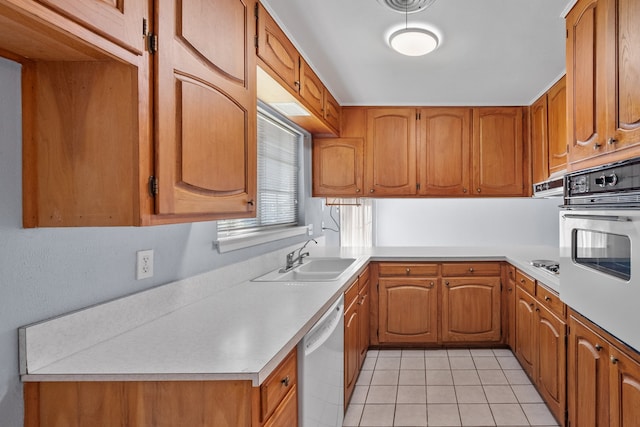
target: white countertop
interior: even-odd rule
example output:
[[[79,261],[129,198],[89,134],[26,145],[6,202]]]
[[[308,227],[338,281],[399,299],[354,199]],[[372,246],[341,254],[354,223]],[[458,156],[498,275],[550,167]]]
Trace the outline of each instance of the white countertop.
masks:
[[[33,370],[26,368],[22,376],[23,381],[193,380],[217,380],[228,379],[251,380],[255,386],[261,384],[310,329],[369,261],[386,260],[403,261],[506,261],[558,292],[559,282],[557,277],[529,265],[531,259],[558,259],[558,249],[553,247],[511,247],[489,248],[433,247],[382,247],[363,249],[318,248],[312,252],[314,256],[331,256],[356,257],[356,261],[339,280],[331,282],[288,283],[247,281],[230,286],[212,295],[159,316],[89,347],[73,353]]]

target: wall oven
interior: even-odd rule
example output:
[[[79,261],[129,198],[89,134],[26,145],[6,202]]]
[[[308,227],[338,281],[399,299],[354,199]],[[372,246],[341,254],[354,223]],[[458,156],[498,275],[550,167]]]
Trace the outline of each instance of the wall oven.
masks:
[[[640,158],[569,174],[565,176],[565,204],[560,214],[560,297],[571,307],[635,349],[640,350],[640,254]]]

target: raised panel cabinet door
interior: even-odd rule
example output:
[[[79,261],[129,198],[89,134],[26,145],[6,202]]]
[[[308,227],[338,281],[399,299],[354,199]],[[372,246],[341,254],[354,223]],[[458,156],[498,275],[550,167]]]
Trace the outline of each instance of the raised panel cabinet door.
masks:
[[[566,324],[543,306],[539,305],[536,308],[536,320],[537,324],[536,331],[537,352],[535,365],[536,383],[540,392],[552,413],[560,421],[564,419],[566,406],[566,348],[565,344],[566,330]]]
[[[358,338],[359,332],[359,321],[358,304],[355,302],[349,306],[345,312],[344,325],[344,389],[345,408],[347,407],[354,389],[359,369],[359,342]]]
[[[607,49],[608,55],[616,55],[613,59],[604,61],[608,68],[608,72],[614,76],[614,81],[610,82],[608,92],[615,95],[613,124],[612,137],[612,148],[616,149],[640,144],[640,29],[638,25],[640,21],[640,3],[636,0],[609,0],[609,11],[608,18],[609,26],[615,26],[615,31],[607,32],[607,36],[615,40],[615,45],[608,44]],[[607,143],[611,136],[607,134]]]
[[[324,91],[324,108],[323,117],[328,124],[335,130],[339,133],[341,122],[341,107],[337,101],[325,86]]]
[[[609,389],[608,384],[609,378],[608,374],[609,364],[609,345],[605,340],[574,317],[570,315],[569,322],[569,332],[567,362],[567,383],[568,417],[570,426],[599,427],[609,425]]]
[[[515,349],[516,323],[516,281],[515,277],[516,273],[516,268],[513,266],[508,266],[507,279],[507,286],[505,287],[507,300],[508,326],[508,343],[510,348]]]
[[[548,143],[548,166],[550,174],[556,172],[566,169],[567,165],[567,103],[566,76],[560,79],[547,93]]]
[[[522,107],[501,107],[499,108],[474,108],[473,129],[474,190],[474,194],[493,196],[521,195],[525,194],[524,183],[524,173],[525,169],[523,161],[524,149],[522,111]]]
[[[606,115],[605,73],[604,40],[606,28],[606,0],[579,0],[566,18],[567,39],[566,43],[567,71],[566,77],[567,91],[569,162],[571,163],[604,153],[606,149],[604,138]]]
[[[531,142],[532,164],[532,174],[533,183],[537,183],[546,180],[549,176],[548,132],[547,127],[548,120],[547,101],[547,94],[543,94],[530,108]]]
[[[143,55],[145,38],[143,34],[143,19],[149,20],[148,9],[149,2],[137,0],[34,0],[40,3],[96,33],[114,42],[136,54]]]
[[[364,158],[363,148],[364,143],[362,138],[313,138],[313,191],[315,196],[360,196],[362,192],[363,180]]]
[[[610,427],[631,427],[640,425],[640,364],[632,359],[623,352],[614,347],[611,347],[610,360],[610,388],[609,392],[610,400]]]
[[[500,277],[481,277],[477,278],[443,278],[444,284],[442,288],[442,342],[452,341],[479,342],[499,341],[501,337],[501,308]]]
[[[367,113],[367,137],[365,142],[366,164],[366,191],[369,196],[388,196],[416,194],[417,177],[416,172],[416,113],[414,109],[406,108],[388,108],[386,109],[369,109]]]
[[[156,56],[157,63],[155,132],[156,136],[158,193],[156,197],[156,213],[181,215],[206,214],[210,219],[248,217],[255,216],[256,180],[256,133],[257,111],[256,86],[256,66],[253,41],[255,31],[254,12],[255,0],[197,0],[186,2],[158,0],[157,6],[159,41],[160,48]]]
[[[433,343],[438,341],[438,299],[437,278],[379,278],[379,343]]]
[[[470,144],[471,122],[471,109],[465,108],[426,108],[419,111],[419,124],[420,128],[419,145],[420,194],[433,195],[463,196],[469,194],[470,180]]]
[[[320,79],[302,57],[300,57],[300,88],[299,93],[306,106],[308,106],[317,117],[324,117],[324,86]]]
[[[370,343],[370,283],[368,279],[359,294],[358,304],[359,318],[358,320],[359,324],[358,346],[359,352],[359,361],[358,365],[359,369],[363,365]]]
[[[299,54],[297,50],[275,21],[262,5],[258,3],[257,10],[257,20],[258,44],[257,51],[258,57],[268,65],[271,71],[277,75],[281,80],[295,92],[298,92],[300,83],[299,72]]]
[[[516,311],[515,346],[514,348],[516,356],[525,370],[531,378],[534,378],[535,354],[535,338],[534,334],[536,325],[535,306],[535,302],[534,298],[518,286],[516,286]]]

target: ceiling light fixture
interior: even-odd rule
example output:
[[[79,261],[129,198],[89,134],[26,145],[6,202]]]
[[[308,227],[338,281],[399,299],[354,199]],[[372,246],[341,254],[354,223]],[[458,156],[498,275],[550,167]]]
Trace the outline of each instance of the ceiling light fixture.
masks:
[[[420,56],[428,54],[437,48],[439,43],[437,35],[432,32],[422,28],[412,27],[408,27],[409,4],[410,0],[406,0],[405,5],[405,28],[393,32],[389,37],[389,45],[397,52],[407,56]],[[426,6],[428,7],[435,0],[431,0]]]

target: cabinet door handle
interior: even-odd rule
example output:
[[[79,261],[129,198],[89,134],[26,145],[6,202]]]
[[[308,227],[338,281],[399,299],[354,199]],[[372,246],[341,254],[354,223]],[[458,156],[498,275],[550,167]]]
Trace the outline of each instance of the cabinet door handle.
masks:
[[[525,279],[523,277],[522,279],[521,277],[520,282],[524,284],[525,283]]]
[[[251,206],[255,205],[254,204],[254,200],[252,199],[248,201],[247,204]]]
[[[464,187],[462,191],[464,192],[462,193],[467,193],[468,190],[465,188]]]
[[[611,363],[613,364],[617,364],[619,360],[620,359],[615,358],[617,357],[611,356],[610,357]]]
[[[477,192],[480,193],[481,193],[481,189],[479,188],[477,188]]]
[[[540,309],[538,308],[535,309],[536,312],[540,312]]]
[[[474,269],[473,268],[469,268],[469,272],[472,273],[474,272]]]
[[[445,284],[448,288],[450,284],[450,282],[449,281],[445,281]]]
[[[551,300],[552,299],[548,296],[545,296],[544,299],[545,301],[550,302]]]
[[[508,292],[513,292],[513,288],[508,288]]]
[[[616,139],[611,137],[611,138],[608,139],[607,142],[609,145],[613,145],[617,143],[617,140]]]
[[[370,193],[374,193],[375,190],[374,189],[370,189]]]
[[[290,383],[290,378],[291,377],[287,376],[281,380],[281,383],[286,387],[288,387]]]
[[[530,303],[530,305],[529,303],[530,307],[534,308],[532,307],[534,307],[534,303]]]
[[[406,268],[406,275],[410,275],[411,271],[410,268]]]
[[[596,142],[593,146],[594,150],[599,150],[602,146],[602,144]]]
[[[430,289],[434,287],[435,285],[433,281],[432,281],[428,287]]]
[[[595,347],[596,351],[600,352],[602,350],[602,346],[598,344],[596,344]]]
[[[360,193],[361,189],[357,188],[356,191],[356,193]]]

